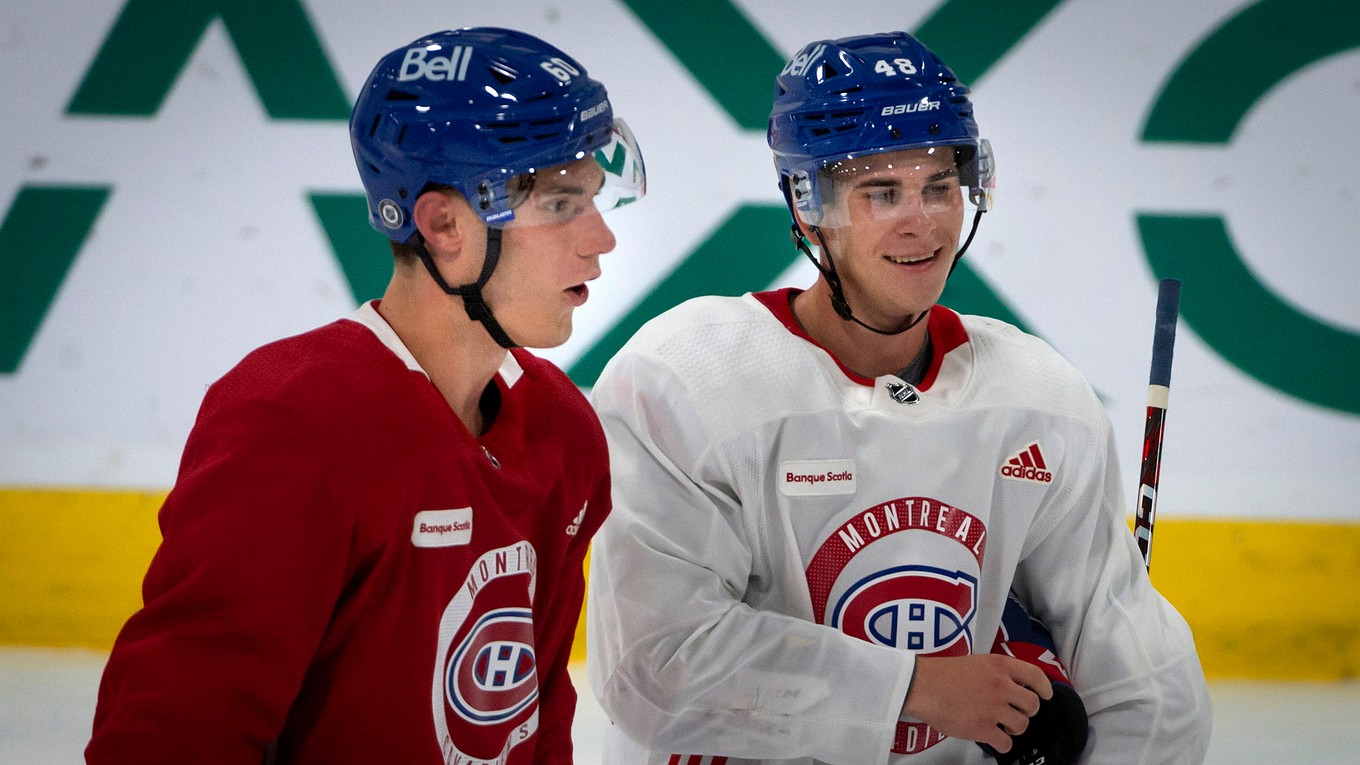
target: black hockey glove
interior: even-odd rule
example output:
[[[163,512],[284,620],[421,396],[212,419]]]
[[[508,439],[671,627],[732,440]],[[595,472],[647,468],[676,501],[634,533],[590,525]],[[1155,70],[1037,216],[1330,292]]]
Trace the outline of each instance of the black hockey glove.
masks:
[[[992,652],[1010,655],[1033,664],[1043,670],[1052,683],[1053,698],[1040,701],[1040,706],[1023,733],[1013,737],[1011,750],[1003,754],[984,744],[978,746],[1002,765],[1069,765],[1076,762],[1088,740],[1088,718],[1083,702],[1073,687],[1064,667],[1056,655],[1055,643],[1046,628],[1028,614],[1017,599],[1010,595]]]
[[[1026,730],[1018,736],[1012,736],[1012,750],[1002,754],[986,744],[979,744],[984,751],[1002,765],[1069,765],[1076,762],[1087,741],[1087,715],[1083,703],[1071,685],[1053,682],[1053,699],[1041,700],[1038,712],[1032,717]]]

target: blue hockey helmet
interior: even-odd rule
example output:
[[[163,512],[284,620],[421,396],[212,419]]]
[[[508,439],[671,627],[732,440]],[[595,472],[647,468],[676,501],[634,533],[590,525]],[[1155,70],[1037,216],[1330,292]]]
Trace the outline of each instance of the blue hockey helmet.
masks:
[[[979,137],[968,88],[958,81],[951,69],[933,52],[906,32],[894,32],[811,42],[789,61],[777,78],[774,106],[769,120],[768,137],[782,185],[792,205],[809,225],[819,225],[831,191],[822,173],[829,165],[861,156],[913,148],[953,147],[961,184],[969,189],[969,198],[980,212],[990,207],[994,168],[989,142]]]
[[[596,154],[606,170],[606,185],[596,204],[622,205],[644,194],[645,175],[640,154],[626,126],[615,119],[604,85],[589,77],[583,66],[559,49],[531,35],[502,28],[469,28],[439,32],[419,39],[384,56],[371,73],[354,106],[350,122],[352,148],[368,198],[371,224],[397,243],[407,243],[416,232],[411,212],[418,196],[433,185],[450,186],[462,194],[487,224],[499,228],[514,219],[514,207],[524,194],[516,194],[515,178]]]

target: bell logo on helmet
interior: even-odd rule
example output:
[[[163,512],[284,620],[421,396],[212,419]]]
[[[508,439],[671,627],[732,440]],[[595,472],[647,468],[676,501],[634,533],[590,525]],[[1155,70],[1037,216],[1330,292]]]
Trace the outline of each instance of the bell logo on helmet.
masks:
[[[796,77],[800,77],[804,75],[813,62],[819,59],[825,49],[825,44],[819,44],[807,52],[801,53],[788,62],[785,67],[781,72],[781,76],[790,74]]]
[[[472,52],[472,46],[453,46],[450,56],[429,56],[429,50],[425,47],[409,48],[405,53],[397,79],[402,82],[423,78],[435,81],[455,80],[464,81]]]

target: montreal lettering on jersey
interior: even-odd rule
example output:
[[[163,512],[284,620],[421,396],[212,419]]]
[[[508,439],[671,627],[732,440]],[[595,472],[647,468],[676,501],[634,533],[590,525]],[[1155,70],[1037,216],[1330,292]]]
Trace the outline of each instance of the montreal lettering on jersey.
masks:
[[[464,588],[468,597],[475,598],[478,592],[486,583],[503,575],[525,573],[536,579],[537,561],[537,553],[529,543],[525,542],[483,556],[473,567],[465,580]]]
[[[786,471],[785,482],[790,483],[802,483],[810,485],[829,482],[849,481],[854,479],[853,471],[842,471],[836,472],[832,471],[816,474],[799,474]]]
[[[866,539],[873,540],[886,534],[915,529],[927,530],[956,539],[971,551],[980,561],[985,547],[986,530],[980,520],[965,511],[931,499],[915,497],[899,499],[868,509],[845,524],[838,532],[838,536],[848,552],[855,553],[866,544]]]

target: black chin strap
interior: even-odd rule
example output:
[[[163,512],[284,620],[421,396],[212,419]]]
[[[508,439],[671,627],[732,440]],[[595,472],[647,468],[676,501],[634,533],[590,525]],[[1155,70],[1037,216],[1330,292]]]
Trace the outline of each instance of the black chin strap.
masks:
[[[892,330],[884,330],[870,325],[855,317],[845,296],[841,280],[835,266],[834,260],[819,226],[808,226],[817,239],[820,249],[826,260],[825,266],[814,256],[798,224],[790,193],[786,185],[784,195],[793,220],[791,238],[796,246],[813,264],[826,280],[831,291],[831,303],[834,311],[839,316],[877,334],[888,336],[901,334],[911,329],[929,315],[929,309],[921,313],[900,328]],[[961,248],[956,253],[950,268],[951,275],[972,241],[979,225],[983,210],[978,210],[975,214],[969,234]]]
[[[498,264],[501,248],[501,229],[488,226],[486,254],[482,270],[476,282],[455,287],[449,285],[437,269],[422,237],[418,233],[412,244],[426,269],[440,288],[447,294],[462,297],[466,311],[470,319],[481,323],[498,345],[507,349],[519,346],[508,335],[494,317],[482,294],[482,290]]]
[[[951,276],[959,261],[970,245],[978,229],[980,221],[984,210],[978,209],[975,213],[973,221],[971,225],[970,232],[964,243],[956,253],[954,261],[951,265],[950,272]]]

